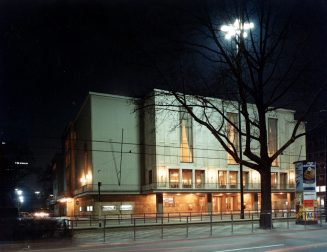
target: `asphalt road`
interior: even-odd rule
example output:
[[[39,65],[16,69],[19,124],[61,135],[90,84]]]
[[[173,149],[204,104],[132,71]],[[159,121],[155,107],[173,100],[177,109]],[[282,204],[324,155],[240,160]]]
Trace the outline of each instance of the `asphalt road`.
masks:
[[[327,229],[321,229],[319,230],[293,230],[289,232],[283,231],[273,230],[263,233],[224,236],[224,237],[182,239],[176,240],[163,240],[140,242],[136,241],[132,241],[121,243],[118,242],[114,243],[105,242],[72,244],[60,242],[43,243],[27,245],[14,248],[7,247],[6,250],[2,250],[0,246],[0,251],[33,251],[61,252],[65,251],[102,252],[108,251],[115,252],[139,252],[143,251],[150,252],[167,251],[186,252],[228,252],[249,251],[253,252],[266,251],[282,252],[295,251],[327,251]]]

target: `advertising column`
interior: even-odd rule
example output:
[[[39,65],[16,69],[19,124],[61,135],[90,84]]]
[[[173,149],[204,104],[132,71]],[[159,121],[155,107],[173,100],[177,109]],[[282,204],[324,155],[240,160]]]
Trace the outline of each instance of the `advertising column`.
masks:
[[[316,164],[317,163],[313,162],[300,161],[295,163],[296,181],[296,223],[299,224],[317,224],[317,217],[315,209],[316,203]]]

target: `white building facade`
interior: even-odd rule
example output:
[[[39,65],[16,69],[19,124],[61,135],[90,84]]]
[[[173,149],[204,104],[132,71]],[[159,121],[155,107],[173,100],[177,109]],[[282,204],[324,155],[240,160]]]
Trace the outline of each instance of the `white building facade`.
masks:
[[[90,93],[74,122],[70,126],[66,133],[65,142],[65,175],[68,191],[57,197],[67,209],[67,215],[94,215],[186,212],[203,213],[212,212],[216,213],[240,211],[240,175],[243,178],[244,201],[245,210],[260,210],[260,176],[258,172],[243,166],[243,173],[240,174],[240,167],[219,143],[207,128],[194,121],[189,114],[176,103],[172,96],[164,96],[160,90],[154,90],[153,95],[144,102],[132,98],[96,93]],[[275,160],[271,171],[272,197],[272,209],[287,209],[294,208],[295,175],[293,162],[306,158],[305,137],[298,139]],[[269,150],[273,152],[289,139],[295,124],[293,110],[277,109],[267,115]],[[211,99],[218,106],[225,106],[225,110],[231,121],[238,121],[238,116],[235,104],[217,99]],[[226,134],[235,142],[238,138],[237,133],[226,123]],[[213,123],[221,123],[221,117],[212,111],[211,115]],[[195,106],[193,111],[201,117],[201,110]],[[249,111],[255,116],[255,112],[249,104]],[[304,126],[300,129],[304,132]],[[251,146],[254,150],[257,146]]]

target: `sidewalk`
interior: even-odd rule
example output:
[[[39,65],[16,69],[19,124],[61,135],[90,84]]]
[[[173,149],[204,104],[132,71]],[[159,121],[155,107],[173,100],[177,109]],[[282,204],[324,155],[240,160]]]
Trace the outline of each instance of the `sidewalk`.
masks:
[[[260,229],[257,220],[252,223],[248,223],[237,221],[232,223],[227,221],[211,223],[173,223],[162,225],[160,223],[155,225],[151,224],[133,226],[129,225],[123,226],[111,226],[104,228],[93,227],[92,229],[86,228],[74,229],[74,235],[72,239],[68,239],[62,240],[58,239],[34,241],[27,241],[0,243],[0,251],[20,251],[38,249],[42,251],[46,251],[46,249],[57,248],[69,249],[76,248],[82,248],[91,245],[100,244],[131,244],[147,242],[166,241],[192,239],[196,239],[213,238],[250,235],[290,232],[310,232],[310,230],[327,230],[327,223],[323,222],[322,225],[296,225],[294,220],[289,222],[275,221],[272,229]]]

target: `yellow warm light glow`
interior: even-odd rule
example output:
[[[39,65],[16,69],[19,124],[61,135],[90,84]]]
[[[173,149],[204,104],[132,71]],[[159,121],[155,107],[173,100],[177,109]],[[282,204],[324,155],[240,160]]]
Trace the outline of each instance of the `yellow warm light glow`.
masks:
[[[86,176],[86,180],[89,182],[93,181],[92,180],[92,174],[90,173],[89,172]]]
[[[67,197],[68,198],[64,197],[66,198],[59,199],[58,202],[63,203],[68,202],[70,202],[74,199],[70,198]]]
[[[290,175],[290,180],[293,181],[294,181],[294,179],[295,177],[293,172],[291,172]]]
[[[84,184],[86,183],[86,178],[85,177],[81,177],[80,180],[81,183]]]

